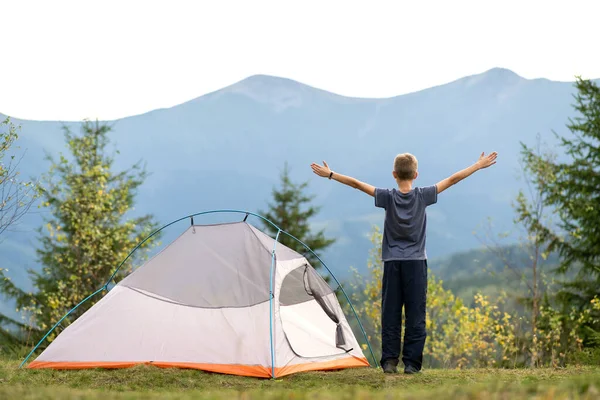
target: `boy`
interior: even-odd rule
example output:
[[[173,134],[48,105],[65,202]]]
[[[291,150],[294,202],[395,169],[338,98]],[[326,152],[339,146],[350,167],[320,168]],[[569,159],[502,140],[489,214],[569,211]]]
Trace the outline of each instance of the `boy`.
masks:
[[[385,209],[385,218],[382,249],[382,260],[385,264],[382,285],[382,352],[381,365],[385,373],[396,373],[399,360],[402,307],[404,307],[406,325],[402,358],[405,367],[404,372],[413,375],[421,370],[424,345],[426,338],[426,328],[427,259],[425,250],[426,238],[426,207],[436,203],[439,194],[477,171],[488,167],[496,163],[497,152],[486,155],[482,153],[477,162],[432,186],[413,188],[413,182],[417,177],[418,160],[410,153],[399,154],[394,161],[393,175],[399,189],[385,189],[377,188],[353,178],[333,172],[324,160],[322,166],[314,163],[310,166],[316,175],[332,179],[366,193],[375,198],[375,206]]]

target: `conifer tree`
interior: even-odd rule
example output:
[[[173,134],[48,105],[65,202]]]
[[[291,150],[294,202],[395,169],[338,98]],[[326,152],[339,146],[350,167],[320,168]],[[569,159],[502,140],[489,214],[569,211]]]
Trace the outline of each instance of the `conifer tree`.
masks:
[[[314,197],[306,194],[308,182],[296,183],[291,180],[287,162],[280,176],[280,186],[272,191],[273,202],[268,204],[269,210],[261,214],[284,230],[303,242],[313,250],[320,257],[322,251],[334,243],[336,239],[330,239],[326,237],[323,230],[312,232],[310,225],[311,219],[319,212],[320,208],[311,204]],[[306,251],[302,245],[287,235],[279,235],[279,242],[305,256],[314,268],[319,268],[320,264],[316,257]],[[265,223],[265,229],[274,236],[278,233],[275,228],[269,224]]]

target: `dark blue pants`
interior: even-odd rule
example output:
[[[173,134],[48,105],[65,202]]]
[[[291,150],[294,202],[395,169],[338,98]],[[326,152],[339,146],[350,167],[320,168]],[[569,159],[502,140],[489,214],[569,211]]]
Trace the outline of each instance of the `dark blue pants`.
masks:
[[[405,323],[404,345],[402,351],[402,360],[405,366],[411,365],[420,371],[422,365],[423,353],[426,337],[426,306],[427,284],[427,261],[423,260],[385,261],[382,288],[382,364],[386,361],[390,361],[397,365],[399,361],[401,342],[402,309],[404,306]]]

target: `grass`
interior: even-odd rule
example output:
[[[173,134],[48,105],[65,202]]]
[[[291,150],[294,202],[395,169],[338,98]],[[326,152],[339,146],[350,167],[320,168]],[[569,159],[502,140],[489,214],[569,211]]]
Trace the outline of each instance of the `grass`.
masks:
[[[177,399],[362,399],[440,399],[444,398],[461,399],[512,399],[527,398],[550,399],[600,399],[600,367],[574,367],[563,369],[538,369],[494,370],[490,369],[458,370],[427,370],[418,375],[408,376],[402,374],[389,376],[378,370],[364,368],[339,371],[303,373],[275,380],[248,378],[207,373],[192,370],[166,369],[144,366],[119,370],[91,370],[69,371],[18,369],[18,361],[3,359],[0,363],[0,399]]]

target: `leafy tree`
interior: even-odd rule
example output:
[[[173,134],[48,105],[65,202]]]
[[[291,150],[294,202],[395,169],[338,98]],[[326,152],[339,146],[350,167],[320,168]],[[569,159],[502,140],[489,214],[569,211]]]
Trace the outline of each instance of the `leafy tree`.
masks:
[[[302,241],[314,251],[320,257],[320,252],[335,242],[335,239],[326,238],[323,230],[311,233],[310,220],[319,212],[319,208],[309,204],[315,197],[304,194],[309,182],[297,184],[291,181],[289,173],[287,162],[280,177],[281,182],[279,188],[274,188],[272,192],[273,202],[268,204],[269,210],[265,212],[259,212],[285,231]],[[287,235],[279,235],[279,242],[305,256],[314,268],[319,268],[320,262],[299,243]],[[277,235],[277,229],[265,222],[264,228],[273,235]]]
[[[525,285],[526,291],[525,296],[515,295],[518,301],[525,303],[530,312],[528,320],[530,327],[530,363],[532,367],[537,365],[541,351],[539,339],[538,325],[542,298],[549,299],[548,286],[543,280],[546,267],[544,263],[548,258],[547,245],[541,236],[527,229],[521,216],[529,215],[548,226],[552,225],[551,214],[545,206],[546,193],[544,189],[553,178],[549,165],[556,160],[556,155],[542,145],[541,139],[538,134],[535,155],[546,162],[533,165],[523,165],[524,180],[527,190],[520,190],[516,198],[516,202],[513,206],[517,216],[516,221],[520,228],[526,231],[519,239],[518,247],[501,245],[489,233],[483,242],[488,250],[502,261],[507,270],[511,272],[512,276]],[[525,257],[520,256],[515,252],[517,248]]]
[[[565,160],[548,159],[522,143],[522,154],[526,167],[533,175],[536,188],[542,192],[544,205],[554,210],[556,216],[559,220],[556,228],[549,226],[529,207],[522,207],[518,210],[519,221],[523,222],[531,233],[548,244],[548,251],[557,251],[561,258],[560,272],[577,271],[575,278],[564,285],[561,296],[566,307],[576,306],[582,309],[592,307],[592,301],[599,292],[600,284],[600,198],[600,88],[593,81],[577,78],[576,83],[577,92],[574,107],[578,114],[567,126],[572,134],[568,137],[560,137],[555,133],[566,155]],[[584,327],[589,331],[588,339],[594,336],[598,339],[598,323]]]
[[[57,161],[50,157],[51,165],[48,175],[44,176],[45,188],[42,195],[43,206],[49,210],[50,216],[45,219],[45,226],[39,229],[40,248],[36,251],[43,267],[41,271],[28,270],[36,293],[29,293],[18,287],[0,271],[0,291],[7,296],[16,300],[17,310],[23,312],[28,321],[24,324],[17,321],[10,321],[16,326],[25,330],[29,324],[34,336],[46,331],[74,306],[104,285],[116,267],[127,255],[132,248],[157,226],[151,214],[135,218],[125,216],[133,208],[136,191],[147,175],[139,163],[127,170],[116,173],[112,171],[114,159],[107,152],[109,126],[85,121],[82,125],[82,135],[75,135],[65,126],[65,137],[72,160],[61,154]],[[69,318],[72,322],[100,299],[99,295],[80,306]],[[128,272],[134,262],[147,255],[148,246],[143,247],[122,272]],[[66,320],[60,326],[64,326],[70,322]]]
[[[38,196],[37,185],[35,182],[25,181],[20,181],[18,168],[22,157],[17,158],[15,154],[9,154],[10,149],[13,147],[18,138],[17,128],[8,117],[0,122],[0,235],[20,220],[29,210]]]

